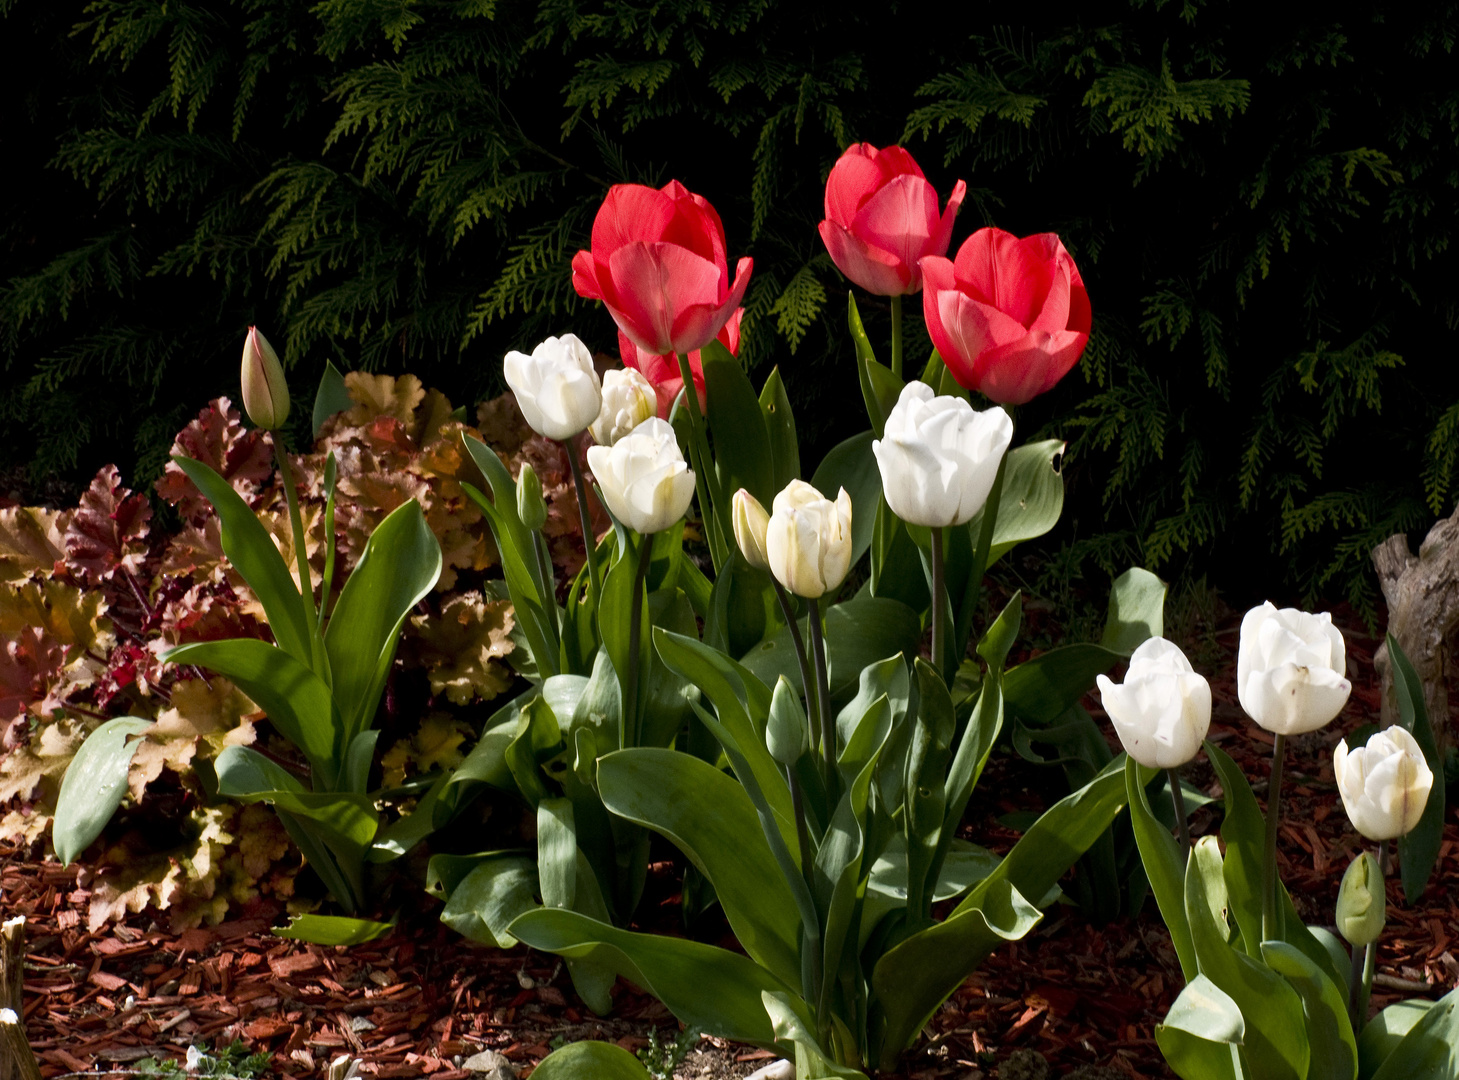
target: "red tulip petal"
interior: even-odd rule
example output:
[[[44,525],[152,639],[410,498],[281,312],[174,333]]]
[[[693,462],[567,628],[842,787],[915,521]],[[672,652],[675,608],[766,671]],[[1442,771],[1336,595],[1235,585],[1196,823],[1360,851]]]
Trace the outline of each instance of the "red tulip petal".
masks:
[[[826,218],[848,227],[864,203],[872,196],[884,180],[875,160],[876,151],[869,144],[861,143],[848,148],[832,168],[827,180],[825,199]]]
[[[1011,233],[992,227],[985,227],[976,231],[963,242],[957,254],[954,265],[958,287],[970,295],[996,306],[998,269],[1005,252],[1018,241]]]
[[[819,230],[824,243],[835,264],[848,279],[875,295],[893,296],[907,293],[913,275],[912,268],[890,252],[871,247],[833,220],[827,219],[820,224]]]
[[[1092,313],[1088,295],[1076,268],[1073,272],[1071,284],[1069,316],[1066,326],[1068,330],[1088,335],[1092,325]]]
[[[737,356],[740,342],[740,331],[744,308],[737,308],[717,334],[716,338],[733,355]]]
[[[1001,404],[1021,405],[1052,388],[1075,364],[1087,343],[1088,335],[1065,330],[1052,334],[1032,330],[1023,338],[988,351],[981,356],[975,366],[976,387],[990,399]]]
[[[719,294],[720,269],[711,262],[676,244],[632,242],[621,247],[608,259],[616,302],[608,303],[617,323],[639,348],[655,355],[677,350],[675,327],[689,312],[713,303]]]
[[[927,246],[926,254],[944,257],[949,247],[952,232],[956,217],[966,193],[966,183],[958,179],[938,224],[936,233]]]
[[[1068,326],[1071,294],[1070,265],[1067,260],[1052,264],[1050,286],[1041,306],[1030,323],[1030,329],[1051,333],[1064,330]]]
[[[912,156],[905,148],[898,145],[893,145],[872,153],[883,177],[889,180],[899,176],[911,176],[925,180],[925,175]]]
[[[1024,326],[995,308],[956,290],[940,291],[937,297],[938,320],[947,351],[934,339],[945,362],[950,351],[976,373],[982,369],[982,357],[989,351],[1021,340],[1029,333]]]
[[[669,227],[674,215],[674,200],[663,192],[643,185],[625,184],[611,187],[594,220],[591,245],[595,256],[606,263],[620,247],[632,242],[652,242],[658,240]]]
[[[718,303],[693,303],[684,305],[675,311],[671,337],[673,352],[684,352],[698,349],[714,338],[740,305],[753,268],[753,259],[743,256],[737,264],[735,281],[726,298]],[[687,289],[682,295],[690,295]]]
[[[579,250],[572,260],[572,284],[579,295],[589,299],[603,299],[603,290],[599,283],[599,267],[591,251]]]
[[[671,185],[679,194],[674,198],[672,219],[661,235],[654,239],[680,245],[721,267],[722,276],[721,287],[727,287],[728,281],[726,243],[721,219],[710,203],[702,197],[689,192],[674,180],[663,190],[667,194]]]
[[[920,286],[920,274],[915,271],[917,260],[930,252],[932,240],[940,225],[936,194],[931,184],[920,177],[905,175],[892,179],[866,202],[849,228],[851,234],[872,248],[889,253],[906,271],[906,281]]]

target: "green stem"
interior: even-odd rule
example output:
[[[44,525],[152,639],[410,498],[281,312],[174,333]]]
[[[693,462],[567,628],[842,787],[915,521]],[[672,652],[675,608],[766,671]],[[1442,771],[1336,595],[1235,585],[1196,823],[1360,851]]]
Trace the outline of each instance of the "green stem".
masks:
[[[789,595],[772,575],[772,581],[780,608],[790,630],[802,680],[803,691],[807,706],[807,716],[818,717],[818,698],[803,640]]]
[[[625,740],[625,747],[637,747],[641,733],[641,718],[638,699],[638,687],[640,675],[641,626],[644,586],[652,556],[653,538],[651,534],[640,537],[640,548],[631,604],[631,621],[629,635],[629,666],[624,704],[625,731],[631,734],[631,741]]]
[[[815,667],[816,685],[818,695],[822,743],[822,754],[825,772],[828,805],[834,805],[836,786],[834,782],[836,759],[836,738],[831,714],[824,637],[820,621],[820,610],[817,601],[808,601],[810,634]]]
[[[931,622],[932,635],[931,644],[931,654],[934,667],[942,674],[944,681],[950,683],[952,674],[946,653],[946,622],[944,598],[946,594],[944,554],[944,528],[934,526],[931,530],[931,560],[932,564],[931,601],[932,605]]]
[[[582,537],[585,548],[590,584],[595,596],[600,598],[601,580],[598,569],[596,554],[596,539],[591,522],[586,486],[578,458],[579,435],[562,443],[568,457],[570,469],[573,478],[578,505]]]
[[[1004,484],[1007,456],[1006,451],[1000,462],[984,509],[972,567],[965,587],[961,607],[954,612],[954,672],[966,655],[974,617],[979,600],[982,583],[987,567]]]
[[[807,894],[813,896],[815,891],[813,861],[809,830],[804,808],[803,788],[793,765],[784,767],[792,798],[793,810],[796,822],[800,867]],[[820,1004],[825,984],[824,957],[820,939],[820,926],[802,923],[805,936],[804,947],[809,953],[809,969],[802,967],[802,980],[810,984],[802,987],[804,998],[809,1003],[815,1003],[817,1008],[817,1026],[820,1027]]]
[[[325,530],[326,558],[321,583],[317,623],[318,633],[322,635],[331,591],[336,562],[336,541],[335,534],[336,502],[334,482],[335,459],[332,451],[327,458],[327,477],[326,484],[328,491],[325,514]]]
[[[277,432],[273,432],[273,445],[290,518],[300,583],[301,596],[304,601],[308,624],[316,629],[311,638],[317,661],[322,650],[322,642],[318,629],[312,579],[308,564],[305,535],[292,473],[286,454],[279,440]]]
[[[894,375],[901,379],[903,365],[902,360],[902,314],[903,298],[899,295],[890,297],[891,305],[892,326],[891,337],[891,369]]]
[[[1277,834],[1280,815],[1280,797],[1285,750],[1285,735],[1279,733],[1275,735],[1267,803],[1262,905],[1262,928],[1263,940],[1277,940],[1279,933],[1277,926]]]
[[[689,415],[692,434],[692,448],[698,460],[694,465],[700,510],[716,571],[722,568],[728,557],[727,543],[719,523],[718,508],[722,501],[716,488],[713,459],[710,454],[704,417],[700,409],[696,387],[692,377],[692,370],[687,353],[675,353],[683,384],[686,407]]]
[[[544,597],[544,606],[556,611],[557,606],[555,602],[555,581],[551,563],[547,553],[546,544],[540,530],[533,530],[532,534],[533,546],[537,561],[539,574],[546,593]]]
[[[1183,855],[1188,857],[1192,846],[1190,833],[1179,775],[1177,769],[1169,768],[1166,772]]]
[[[1365,946],[1360,994],[1354,1027],[1354,1035],[1359,1032],[1362,1023],[1366,1019],[1376,966],[1377,943],[1373,942]],[[1380,841],[1377,857],[1381,886],[1385,879],[1389,840],[1385,839]],[[1386,885],[1380,889],[1386,908]]]

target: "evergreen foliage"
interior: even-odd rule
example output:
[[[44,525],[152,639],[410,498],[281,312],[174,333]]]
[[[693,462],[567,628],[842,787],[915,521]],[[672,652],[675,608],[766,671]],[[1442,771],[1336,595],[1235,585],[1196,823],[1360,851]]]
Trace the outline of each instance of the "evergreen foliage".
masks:
[[[1281,595],[1290,586],[1369,604],[1367,550],[1390,531],[1421,529],[1459,495],[1459,396],[1443,376],[1459,315],[1453,235],[1459,210],[1459,82],[1452,77],[1459,5],[1368,2],[1247,9],[1205,0],[1053,4],[1033,17],[905,6],[768,0],[325,0],[308,6],[277,0],[0,0],[10,108],[0,343],[5,365],[0,461],[83,477],[113,458],[141,483],[161,469],[169,434],[206,399],[234,391],[241,332],[254,321],[271,333],[303,393],[330,357],[343,367],[412,372],[461,399],[494,391],[502,353],[570,327],[602,351],[615,350],[611,322],[572,293],[568,266],[609,183],[679,180],[710,199],[724,217],[732,255],[754,255],[742,354],[751,367],[780,362],[808,442],[829,442],[841,417],[859,415],[839,277],[816,236],[826,171],[849,141],[906,142],[944,197],[959,176],[971,187],[953,244],[987,221],[1019,233],[1058,230],[1081,266],[1095,307],[1095,335],[1077,373],[1018,417],[1021,431],[1071,437],[1069,572],[1128,553],[1169,575],[1191,558]],[[860,297],[874,343],[887,340],[887,305]],[[927,348],[914,301],[908,349]]]

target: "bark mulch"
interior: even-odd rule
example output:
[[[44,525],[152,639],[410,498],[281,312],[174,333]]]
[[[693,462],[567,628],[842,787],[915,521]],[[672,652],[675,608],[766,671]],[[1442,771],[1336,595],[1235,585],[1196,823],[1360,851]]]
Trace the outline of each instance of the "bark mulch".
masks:
[[[555,1046],[580,1038],[606,1038],[637,1050],[652,1031],[671,1042],[679,1028],[659,1003],[620,980],[611,1017],[595,1018],[577,999],[557,958],[519,949],[503,951],[473,945],[444,928],[429,897],[384,940],[351,948],[328,948],[277,939],[268,930],[283,921],[277,906],[262,902],[220,925],[169,935],[146,913],[90,934],[84,930],[88,890],[77,883],[77,871],[0,844],[0,914],[26,916],[25,1024],[45,1077],[117,1074],[150,1055],[181,1060],[190,1044],[209,1049],[237,1040],[271,1056],[268,1074],[283,1077],[322,1077],[331,1059],[358,1058],[362,1076],[467,1080],[466,1058],[488,1048],[504,1054],[523,1076]],[[1153,1032],[1181,987],[1178,963],[1152,901],[1137,916],[1095,926],[1072,906],[1055,906],[1031,935],[996,952],[943,1007],[895,1076],[908,1080],[1168,1077]],[[1355,686],[1349,707],[1329,729],[1290,741],[1280,853],[1282,875],[1307,922],[1329,925],[1341,875],[1360,844],[1339,804],[1331,767],[1331,749],[1341,735],[1378,719],[1378,688],[1371,661],[1377,642],[1354,620],[1343,620]],[[1374,1009],[1404,996],[1440,996],[1459,982],[1459,814],[1450,806],[1439,867],[1420,904],[1406,907],[1398,883],[1389,878],[1389,925],[1381,943]],[[1188,647],[1214,687],[1212,738],[1237,760],[1263,799],[1272,738],[1246,721],[1234,698],[1235,617],[1229,616],[1206,637],[1207,661]],[[1018,838],[1001,820],[1012,811],[1039,809],[1061,795],[1058,770],[1037,768],[999,751],[968,808],[969,837],[1001,852]],[[737,1078],[766,1063],[770,1054],[705,1038],[676,1072],[681,1078]],[[655,866],[661,900],[644,916],[648,927],[671,932],[679,925],[670,865]],[[1187,779],[1218,796],[1214,773],[1202,759],[1188,767]],[[1197,813],[1196,835],[1217,829],[1215,807]]]

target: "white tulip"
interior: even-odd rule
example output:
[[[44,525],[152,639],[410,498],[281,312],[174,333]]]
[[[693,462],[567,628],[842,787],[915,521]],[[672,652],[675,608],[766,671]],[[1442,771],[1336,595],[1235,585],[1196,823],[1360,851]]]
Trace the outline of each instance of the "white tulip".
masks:
[[[1237,672],[1238,699],[1245,712],[1261,727],[1276,734],[1298,734],[1322,728],[1338,715],[1350,694],[1351,684],[1345,676],[1345,649],[1342,636],[1326,612],[1316,615],[1291,608],[1279,610],[1268,602],[1247,612],[1241,625]]]
[[[928,385],[915,381],[906,385],[886,422],[883,438],[872,443],[881,474],[885,498],[890,509],[905,522],[934,528],[965,523],[985,506],[1000,462],[1012,439],[1012,421],[1000,406],[979,412],[961,397],[936,396]]]
[[[812,485],[798,479],[793,481],[775,497],[766,533],[765,548],[771,574],[791,593],[807,599],[815,599],[839,586],[849,571],[852,551],[852,501],[843,487],[834,504]]]
[[[1179,647],[1162,637],[1151,637],[1134,651],[1123,684],[1116,684],[1103,674],[1096,676],[1103,704],[1128,755],[1141,764],[1160,769],[1176,768],[1194,758],[1209,728],[1212,704],[1209,682],[1195,671]]]
[[[737,545],[748,563],[756,569],[768,569],[769,563],[766,548],[766,537],[770,518],[761,503],[743,487],[735,492],[732,503],[732,524]]]
[[[601,489],[608,508],[621,523],[644,536],[670,527],[683,516],[694,496],[696,476],[687,467],[672,427],[663,418],[651,417],[610,447],[594,446],[587,449],[587,461]]]
[[[567,334],[560,337],[548,337],[535,348],[530,356],[517,351],[508,352],[504,360],[504,376],[529,427],[540,435],[560,441],[569,439],[588,428],[599,416],[602,402],[600,384],[590,351],[575,335]]]
[[[1365,746],[1349,750],[1345,739],[1334,749],[1333,764],[1336,780],[1347,814],[1358,832],[1371,840],[1395,839],[1408,833],[1417,825],[1425,809],[1434,778],[1414,737],[1403,727],[1395,725],[1371,735]]]
[[[656,396],[653,387],[641,373],[631,367],[607,370],[602,379],[602,402],[600,412],[590,427],[594,440],[600,445],[610,447],[656,413]]]

